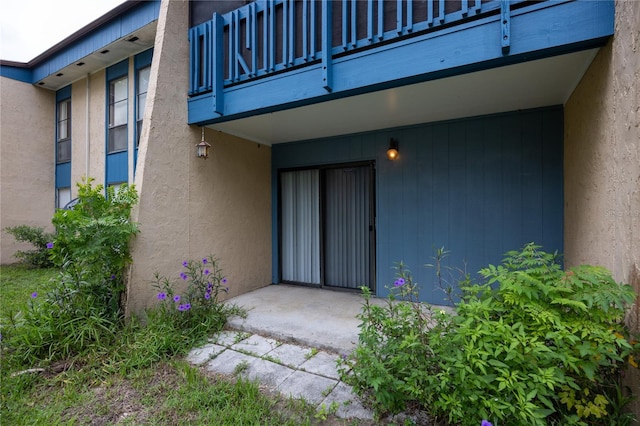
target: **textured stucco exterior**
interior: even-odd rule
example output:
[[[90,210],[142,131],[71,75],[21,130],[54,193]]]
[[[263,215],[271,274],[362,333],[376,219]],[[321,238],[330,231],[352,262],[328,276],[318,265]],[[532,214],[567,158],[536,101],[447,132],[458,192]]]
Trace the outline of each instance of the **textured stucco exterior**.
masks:
[[[52,231],[51,218],[54,212],[54,170],[53,155],[55,94],[9,78],[0,77],[0,230],[10,226],[25,225],[37,226]],[[0,263],[6,264],[18,261],[13,255],[16,250],[23,250],[33,248],[28,244],[20,244],[10,235],[1,230]]]
[[[638,271],[640,264],[640,9],[640,1],[617,1],[616,5],[615,36],[598,54],[565,106],[565,258],[567,266],[587,263],[602,265],[611,270],[616,280],[634,284],[640,294]],[[640,333],[639,315],[637,305],[628,315],[628,324]],[[640,388],[640,380],[635,369],[635,380],[631,384],[636,390]],[[640,413],[640,405],[636,400],[635,411]]]
[[[76,183],[81,181],[86,176],[94,178],[96,184],[105,184],[105,131],[106,87],[105,82],[106,72],[102,70],[72,84],[72,157],[71,166],[72,198],[77,197],[77,190]]]
[[[140,232],[132,243],[133,264],[130,269],[127,299],[127,314],[140,313],[154,302],[156,291],[150,284],[155,272],[177,279],[184,259],[200,259],[210,254],[217,256],[228,280],[232,296],[269,284],[271,279],[270,148],[207,129],[206,138],[213,150],[209,160],[196,158],[195,146],[201,139],[201,129],[187,125],[188,43],[186,36],[188,23],[188,1],[162,1],[158,25],[135,181],[141,199],[133,213],[133,220],[140,224]]]

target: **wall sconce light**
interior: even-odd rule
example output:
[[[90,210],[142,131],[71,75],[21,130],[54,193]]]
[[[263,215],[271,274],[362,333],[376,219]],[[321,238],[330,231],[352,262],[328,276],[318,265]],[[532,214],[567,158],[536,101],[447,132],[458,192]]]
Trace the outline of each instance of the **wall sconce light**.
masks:
[[[207,159],[209,155],[209,152],[211,145],[205,141],[205,131],[203,126],[202,128],[202,138],[201,142],[196,145],[197,149],[197,157],[200,158]]]
[[[389,148],[387,151],[387,158],[392,161],[397,159],[399,156],[399,144],[397,139],[391,138],[389,144]]]

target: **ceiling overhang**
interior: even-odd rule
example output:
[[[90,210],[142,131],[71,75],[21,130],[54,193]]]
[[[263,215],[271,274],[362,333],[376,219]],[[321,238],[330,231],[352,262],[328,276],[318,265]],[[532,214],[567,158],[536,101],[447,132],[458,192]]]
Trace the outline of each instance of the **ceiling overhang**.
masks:
[[[555,105],[565,104],[599,49],[591,49],[578,52],[526,62],[415,84],[274,112],[213,124],[208,127],[266,145],[321,138],[417,124]]]
[[[154,46],[156,31],[157,21],[154,21],[85,56],[59,69],[34,83],[37,87],[41,87],[52,90],[57,90],[83,78],[90,74],[94,73],[118,62],[125,58],[133,56]]]

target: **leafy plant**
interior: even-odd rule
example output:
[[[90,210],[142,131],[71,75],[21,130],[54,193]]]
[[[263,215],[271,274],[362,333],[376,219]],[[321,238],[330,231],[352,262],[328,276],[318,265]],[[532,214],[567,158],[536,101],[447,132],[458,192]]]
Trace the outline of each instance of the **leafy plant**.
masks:
[[[50,290],[39,295],[35,293],[28,309],[21,316],[13,318],[10,344],[25,361],[64,358],[92,348],[105,346],[113,340],[122,319],[121,299],[124,289],[123,270],[130,260],[129,251],[129,240],[137,231],[137,225],[129,220],[130,209],[137,200],[135,188],[124,185],[116,194],[112,188],[107,188],[106,193],[101,185],[92,187],[92,178],[78,184],[78,202],[73,210],[58,210],[52,219],[56,229],[55,238],[45,244],[54,263],[61,270]]]
[[[449,421],[466,425],[475,424],[478,416],[502,424],[544,424],[548,421],[599,424],[620,408],[610,401],[620,399],[619,373],[632,349],[622,333],[624,329],[622,322],[625,306],[633,301],[634,293],[630,286],[616,283],[605,268],[584,265],[563,272],[554,255],[539,250],[533,243],[518,252],[509,252],[501,265],[482,269],[483,284],[472,284],[467,277],[460,284],[462,295],[454,316],[417,302],[415,285],[403,264],[399,266],[397,281],[385,307],[371,305],[366,289],[359,345],[346,364],[354,370],[350,380],[361,393],[371,397],[379,411],[396,411],[410,404],[418,404],[436,415],[448,417]]]
[[[49,268],[54,265],[50,258],[47,243],[52,242],[56,234],[45,232],[43,228],[25,225],[19,225],[21,226],[8,227],[3,230],[11,235],[19,242],[27,242],[33,245],[34,249],[24,251],[20,250],[15,252],[14,256],[30,266],[37,268]]]
[[[344,373],[351,369],[353,374],[343,377],[349,382],[381,412],[390,411],[395,412],[405,408],[407,404],[427,398],[426,390],[431,377],[437,373],[437,362],[432,349],[434,345],[433,339],[441,339],[440,335],[447,332],[450,322],[449,316],[442,310],[433,310],[431,306],[417,303],[418,285],[414,283],[411,273],[402,262],[396,267],[398,277],[389,289],[389,296],[384,306],[371,303],[371,294],[368,288],[362,287],[364,302],[362,312],[357,316],[362,322],[360,326],[359,344],[351,355],[343,361],[340,370]]]
[[[180,280],[173,280],[156,274],[153,284],[158,291],[157,298],[159,303],[152,315],[156,316],[155,320],[171,323],[174,328],[184,334],[191,334],[204,336],[221,330],[230,314],[242,314],[241,310],[235,306],[222,303],[220,299],[221,294],[229,291],[227,278],[223,274],[217,259],[211,255],[199,261],[183,261],[182,265],[184,270],[180,272]]]

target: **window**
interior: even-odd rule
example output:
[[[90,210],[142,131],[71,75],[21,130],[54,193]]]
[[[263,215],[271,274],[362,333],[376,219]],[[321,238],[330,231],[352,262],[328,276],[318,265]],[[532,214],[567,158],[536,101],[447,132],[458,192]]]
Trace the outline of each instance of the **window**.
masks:
[[[126,76],[110,81],[109,86],[109,120],[108,143],[108,153],[123,151],[127,149],[127,119],[128,111],[127,100],[128,102],[127,91],[128,79]]]
[[[147,93],[149,82],[150,70],[150,66],[138,70],[137,87],[137,93],[136,136],[136,146],[138,148],[142,129],[142,124],[146,103]]]
[[[67,187],[65,188],[57,188],[56,193],[56,207],[60,209],[65,207],[71,200],[71,188]]]
[[[63,163],[71,161],[71,99],[66,99],[57,103],[57,140],[56,159],[57,163]]]

